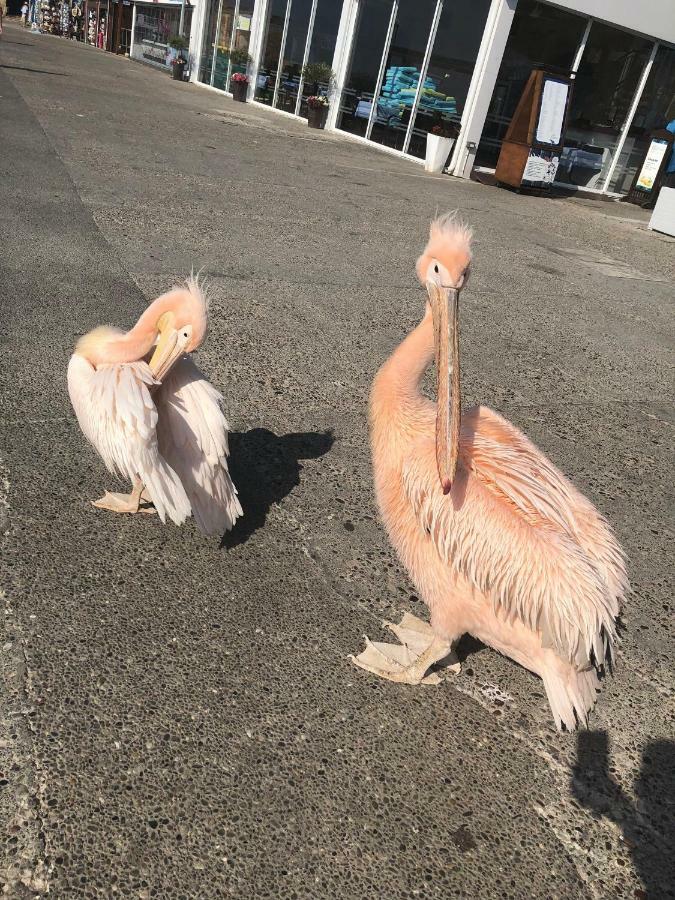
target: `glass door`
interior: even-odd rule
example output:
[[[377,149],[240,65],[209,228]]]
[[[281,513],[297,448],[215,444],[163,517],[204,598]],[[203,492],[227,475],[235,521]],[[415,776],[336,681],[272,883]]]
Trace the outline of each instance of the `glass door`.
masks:
[[[419,95],[408,144],[404,149],[410,154],[422,158],[426,152],[426,136],[430,131],[445,137],[457,137],[466,99],[490,7],[490,0],[443,0],[441,7],[433,47]]]
[[[627,193],[650,145],[652,132],[660,130],[675,121],[675,49],[660,45],[658,50],[625,140],[622,151],[616,164],[608,186],[610,191],[618,193]]]
[[[229,59],[236,5],[235,0],[222,0],[220,11],[218,35],[215,46],[215,61],[212,85],[221,90],[225,90],[228,81]]]
[[[275,107],[288,112],[295,113],[302,68],[304,59],[311,13],[313,5],[312,0],[291,0],[291,6],[283,49],[283,59]]]
[[[342,8],[341,3],[334,0],[318,0],[316,6],[312,33],[310,39],[306,63],[322,65],[325,74],[321,74],[321,68],[314,70],[322,76],[317,80],[303,80],[301,101],[298,111],[300,116],[307,117],[306,97],[319,94],[329,95],[331,86],[326,77],[332,64]]]
[[[353,134],[364,136],[368,133],[373,100],[378,88],[382,58],[392,25],[393,0],[363,0],[359,5],[359,15],[355,30],[349,67],[341,97],[337,120],[337,127]]]
[[[257,77],[254,96],[256,100],[269,105],[273,104],[279,66],[279,61],[286,24],[287,12],[287,0],[269,0],[267,14],[267,19],[263,43],[264,49],[262,55]]]
[[[601,190],[607,174],[641,76],[654,44],[643,38],[594,21],[574,83],[564,147],[556,177],[556,181]]]
[[[427,46],[437,5],[437,0],[398,0],[386,62],[383,71],[372,122],[371,140],[400,151],[404,150],[410,117],[422,78],[422,89],[429,102],[441,101],[441,93],[435,90],[435,82],[425,79],[422,71]]]

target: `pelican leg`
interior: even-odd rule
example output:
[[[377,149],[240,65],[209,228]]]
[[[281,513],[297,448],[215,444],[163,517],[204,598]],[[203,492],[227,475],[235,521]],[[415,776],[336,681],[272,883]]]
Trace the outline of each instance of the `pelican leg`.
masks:
[[[349,656],[353,663],[371,673],[391,681],[409,684],[439,684],[442,680],[436,672],[426,675],[428,669],[443,659],[445,667],[458,674],[461,666],[452,651],[452,643],[436,635],[427,623],[406,612],[399,625],[384,623],[399,639],[400,644],[389,644],[370,641],[366,635],[366,649],[358,656]]]
[[[155,509],[145,505],[141,506],[142,501],[144,504],[152,502],[147,493],[141,480],[137,477],[134,482],[131,494],[114,493],[106,491],[102,498],[91,502],[95,507],[121,513],[136,513],[140,512],[148,514],[155,514]]]

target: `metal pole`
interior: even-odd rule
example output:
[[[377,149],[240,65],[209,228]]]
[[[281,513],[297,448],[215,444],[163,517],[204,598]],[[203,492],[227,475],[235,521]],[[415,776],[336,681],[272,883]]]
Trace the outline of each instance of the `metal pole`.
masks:
[[[185,9],[185,4],[186,0],[181,0],[181,5],[179,25],[179,36],[183,36],[184,27]]]
[[[571,69],[571,78],[574,79],[576,75],[584,53],[593,22],[593,19],[589,18],[586,25],[585,30],[579,43]]]

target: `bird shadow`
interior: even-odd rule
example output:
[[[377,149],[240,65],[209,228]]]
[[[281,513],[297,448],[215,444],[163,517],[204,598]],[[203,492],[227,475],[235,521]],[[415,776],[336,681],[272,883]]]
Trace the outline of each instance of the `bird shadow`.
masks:
[[[233,481],[237,488],[244,515],[237,522],[232,530],[222,537],[220,547],[230,549],[244,543],[259,529],[264,526],[270,508],[289,494],[300,482],[301,460],[317,458],[328,452],[334,443],[334,434],[330,431],[292,433],[280,436],[265,428],[255,428],[246,432],[229,434],[230,450],[229,468]]]
[[[610,762],[608,734],[603,731],[579,733],[577,737],[577,763],[573,771],[571,790],[574,797],[597,817],[604,817],[615,823],[621,830],[635,867],[644,887],[644,891],[636,891],[634,895],[642,900],[652,900],[675,895],[675,761],[675,741],[661,739],[649,743],[643,751],[640,772],[634,784],[635,801],[627,795],[613,776]]]

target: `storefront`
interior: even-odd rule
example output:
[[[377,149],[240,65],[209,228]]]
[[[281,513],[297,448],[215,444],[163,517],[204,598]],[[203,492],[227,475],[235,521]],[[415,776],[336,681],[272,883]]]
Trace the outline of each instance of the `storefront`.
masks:
[[[519,0],[498,73],[475,161],[479,167],[494,169],[504,135],[531,70],[542,66],[555,73],[573,75],[574,81],[564,147],[556,177],[558,183],[590,190],[620,194],[628,191],[649,143],[648,134],[675,119],[675,48],[629,31],[534,0]],[[675,12],[671,7],[671,23],[675,23]]]
[[[568,186],[607,192],[626,192],[646,148],[650,132],[675,118],[675,17],[670,0],[624,0],[298,0],[205,0],[197,26],[199,49],[193,80],[227,92],[233,72],[246,70],[250,78],[249,99],[288,114],[305,117],[307,95],[320,92],[331,98],[327,126],[420,161],[424,156],[429,131],[457,138],[446,171],[467,178],[475,167],[494,169],[505,133],[531,71],[536,66],[574,78],[566,138],[557,177]]]
[[[140,61],[163,68],[169,69],[177,53],[169,44],[170,40],[180,33],[181,2],[147,4],[136,3],[134,7],[130,56]],[[183,10],[183,34],[189,34],[191,26],[192,6],[186,3]]]

